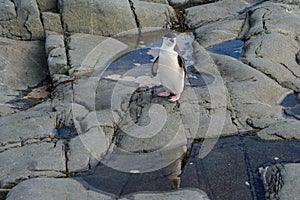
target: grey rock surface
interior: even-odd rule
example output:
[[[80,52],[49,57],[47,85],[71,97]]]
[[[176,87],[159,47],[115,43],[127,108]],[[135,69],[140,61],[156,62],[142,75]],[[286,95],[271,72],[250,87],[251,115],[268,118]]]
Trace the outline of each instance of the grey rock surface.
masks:
[[[225,1],[220,1],[210,4],[197,6],[189,8],[185,10],[185,16],[186,24],[190,29],[194,29],[204,25],[222,20],[235,18],[238,14],[238,12],[242,10],[250,5],[249,3],[243,0],[223,0]],[[212,16],[211,13],[216,13]]]
[[[260,138],[266,140],[299,140],[300,136],[299,129],[300,125],[299,121],[295,120],[296,121],[292,120],[293,121],[287,121],[271,125],[267,128],[262,130],[257,133]]]
[[[62,14],[63,21],[69,32],[86,33],[110,36],[133,30],[135,31],[139,28],[155,27],[161,29],[167,27],[173,17],[175,16],[172,8],[165,4],[155,4],[146,2],[142,2],[138,0],[134,1],[131,1],[133,7],[132,8],[128,1],[117,0],[113,2],[105,0],[98,1],[94,4],[89,3],[89,1],[83,0],[74,1],[68,0],[60,0],[60,10]],[[156,10],[155,13],[148,11],[150,10]],[[103,18],[103,15],[108,17]]]
[[[142,0],[140,1],[150,2],[157,3],[161,3],[168,4],[168,0]]]
[[[296,189],[299,182],[298,175],[299,177],[299,164],[295,163],[289,163],[285,164],[279,164],[268,166],[264,168],[260,168],[261,175],[263,180],[266,192],[266,198],[271,199],[298,199],[299,194],[300,194],[298,189]]]
[[[276,81],[284,87],[289,88],[295,91],[299,91],[299,65],[295,60],[299,48],[299,44],[294,34],[299,32],[299,11],[297,6],[272,3],[270,2],[266,2],[253,9],[253,13],[249,16],[251,24],[248,31],[245,35],[247,41],[245,45],[245,56],[248,64],[264,73]],[[279,20],[272,20],[277,19]]]
[[[66,161],[63,149],[64,145],[61,141],[56,144],[48,142],[35,143],[37,144],[22,145],[18,148],[13,148],[3,152],[0,155],[1,162],[0,167],[1,171],[0,175],[1,183],[1,188],[9,188],[13,186],[23,180],[34,177],[64,177],[66,172]],[[18,160],[18,162],[15,161]]]
[[[282,113],[282,108],[278,104],[284,96],[290,93],[291,91],[280,86],[277,82],[270,79],[262,73],[250,67],[235,59],[225,56],[217,55],[213,55],[213,57],[220,70],[228,89],[232,106],[239,125],[242,130],[248,130],[250,127],[255,128],[264,128],[276,122],[284,120]],[[270,96],[268,91],[272,91],[273,96]]]
[[[196,39],[202,46],[207,47],[215,45],[221,43],[225,41],[233,40],[239,37],[239,35],[241,32],[244,22],[244,20],[237,19],[235,20],[226,20],[210,24],[204,25],[196,29],[195,30],[194,32]]]
[[[1,11],[2,17],[5,21],[0,21],[0,28],[1,36],[12,38],[28,40],[33,39],[44,39],[44,29],[40,17],[40,13],[36,1],[34,0],[23,1],[19,0],[14,1],[14,6],[11,1],[5,1],[1,0],[3,6],[8,5],[8,9],[5,9],[5,11]],[[11,8],[15,8],[16,14],[10,12],[13,12]],[[10,19],[6,21],[5,18]],[[11,11],[8,13],[9,9]]]
[[[205,192],[195,189],[182,189],[180,190],[179,190],[171,192],[154,193],[150,192],[146,193],[136,193],[138,194],[128,195],[130,196],[126,198],[122,198],[119,200],[126,200],[130,199],[137,200],[174,200],[181,199],[186,200],[190,199],[201,200],[209,200],[209,199]]]
[[[75,34],[70,37],[68,56],[69,55],[71,69],[69,73],[72,75],[78,75],[94,73],[95,72],[99,74],[103,71],[108,64],[118,56],[119,56],[126,51],[129,50],[128,46],[121,42],[112,38],[94,35],[84,34]]]
[[[300,168],[299,164],[293,163],[289,164],[284,165],[284,170],[281,171],[281,176],[282,174],[284,184],[282,188],[279,192],[279,196],[278,194],[279,199],[297,199],[300,195],[300,191],[297,189],[295,189],[299,186],[300,182],[299,180]]]
[[[56,125],[55,113],[49,113],[45,115],[43,112],[35,111],[29,111],[27,112],[22,112],[5,117],[2,117],[0,120],[1,133],[0,138],[0,152],[7,150],[13,147],[20,147],[25,144],[30,143],[39,143],[39,141],[44,139],[49,141],[53,136],[52,132]]]
[[[40,83],[46,78],[48,74],[47,67],[45,60],[44,42],[40,41],[17,41],[9,39],[4,38],[0,38],[1,46],[0,53],[1,65],[0,70],[5,73],[0,73],[0,83],[1,83],[7,86],[11,89],[18,90],[24,90],[30,87],[36,86]]]
[[[0,21],[6,21],[10,20],[14,18],[16,18],[16,12],[14,3],[9,0],[1,0],[0,3]]]
[[[56,12],[57,10],[57,0],[36,0],[38,6],[40,11],[42,12],[49,11]]]
[[[182,5],[186,4],[189,0],[169,0],[170,5]]]
[[[83,183],[79,181],[72,179],[65,179],[43,178],[36,178],[38,179],[33,179],[23,182],[11,190],[7,197],[8,200],[27,199],[38,200],[42,199],[47,200],[59,200],[66,199],[75,200],[79,199],[100,200],[110,200],[115,199],[107,195],[92,190],[94,188],[90,188]]]
[[[63,33],[63,29],[61,21],[61,17],[60,14],[56,13],[48,12],[42,12],[43,25],[46,32],[47,31],[51,31],[59,33]]]

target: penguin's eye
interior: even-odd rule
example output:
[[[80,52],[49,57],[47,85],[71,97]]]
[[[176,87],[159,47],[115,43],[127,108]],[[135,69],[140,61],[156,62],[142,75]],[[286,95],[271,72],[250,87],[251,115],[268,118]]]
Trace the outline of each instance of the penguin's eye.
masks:
[[[169,41],[173,43],[174,41],[174,39],[173,38],[169,38]]]

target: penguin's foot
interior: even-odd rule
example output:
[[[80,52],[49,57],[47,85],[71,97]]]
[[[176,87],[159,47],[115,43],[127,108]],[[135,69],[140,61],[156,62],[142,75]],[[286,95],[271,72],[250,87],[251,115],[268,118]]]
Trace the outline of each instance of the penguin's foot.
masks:
[[[177,94],[169,98],[169,101],[172,102],[176,102],[178,99],[179,101],[179,99],[181,95],[182,94]]]
[[[170,96],[170,92],[166,91],[164,92],[158,93],[158,96],[162,97],[166,97]]]

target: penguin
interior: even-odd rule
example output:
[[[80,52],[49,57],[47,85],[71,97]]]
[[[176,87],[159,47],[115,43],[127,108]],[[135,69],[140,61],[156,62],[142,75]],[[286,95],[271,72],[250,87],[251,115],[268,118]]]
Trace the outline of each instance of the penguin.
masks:
[[[168,101],[175,102],[179,99],[184,88],[184,79],[186,74],[185,62],[183,58],[180,54],[180,52],[176,42],[176,34],[172,32],[166,34],[163,38],[163,42],[158,56],[153,63],[152,68],[152,75],[155,76],[157,75],[157,71],[159,70],[159,78],[161,83],[165,90],[164,92],[158,93],[158,96],[163,97],[170,97]]]

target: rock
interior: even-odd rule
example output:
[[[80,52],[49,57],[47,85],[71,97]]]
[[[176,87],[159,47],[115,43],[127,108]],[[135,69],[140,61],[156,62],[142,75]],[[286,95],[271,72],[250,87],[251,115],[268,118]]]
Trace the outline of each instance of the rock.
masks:
[[[278,2],[286,4],[289,4],[300,5],[300,2],[296,0],[274,0],[272,1],[277,3]]]
[[[62,81],[61,77],[57,78],[58,75],[67,75],[70,68],[68,65],[68,60],[65,46],[64,41],[64,36],[60,34],[55,32],[47,31],[46,38],[45,48],[47,57],[48,67],[52,80],[55,83]]]
[[[0,136],[0,152],[8,149],[14,146],[21,146],[29,142],[33,142],[38,143],[44,139],[49,139],[53,136],[52,132],[56,125],[56,120],[53,112],[46,115],[42,112],[36,111],[26,111],[28,112],[23,112],[0,118],[0,125],[2,132]]]
[[[226,0],[224,1],[217,1],[219,2],[209,4],[192,7],[185,10],[185,22],[189,29],[194,29],[204,25],[210,23],[218,21],[231,19],[237,16],[239,11],[243,10],[246,7],[250,5],[245,1],[243,0]],[[211,13],[216,13],[212,16]]]
[[[300,167],[298,163],[289,163],[287,164],[281,165],[279,164],[268,166],[264,168],[260,168],[260,173],[261,173],[265,188],[266,192],[266,198],[271,199],[296,199],[300,196],[299,190],[295,189],[300,184],[298,176],[300,171]]]
[[[300,183],[299,179],[300,169],[300,165],[297,163],[291,164],[293,163],[290,164],[285,164],[284,166],[284,170],[281,171],[281,174],[283,178],[283,184],[284,182],[282,189],[280,190],[278,195],[279,199],[295,199],[299,198],[300,194],[300,191],[294,188],[298,188]]]
[[[88,74],[96,72],[100,74],[108,64],[123,53],[128,50],[128,46],[114,39],[101,36],[85,34],[75,34],[70,37],[69,49],[69,53],[68,51],[70,61],[71,69],[69,73],[72,75],[79,75]]]
[[[141,28],[141,30],[146,32],[150,30],[156,30],[170,28],[172,24],[172,20],[173,22],[176,18],[176,15],[174,10],[173,9],[173,8],[168,5],[164,4],[153,4],[137,0],[133,0],[133,5],[135,9],[134,11],[137,17],[138,23],[139,21],[139,26],[136,28]],[[151,11],[155,10],[155,12]]]
[[[12,113],[16,112],[18,109],[13,106],[8,103],[11,102],[18,98],[21,95],[19,91],[12,90],[7,87],[8,86],[0,85],[0,117],[5,116]]]
[[[16,16],[17,16],[15,7],[14,3],[9,0],[1,0],[0,3],[0,21],[6,21],[10,20],[14,18],[16,18]]]
[[[41,12],[49,11],[56,12],[57,10],[57,0],[36,0],[39,8]]]
[[[48,57],[50,51],[57,48],[65,48],[64,40],[64,36],[63,35],[56,32],[48,31],[46,31],[46,37],[45,46],[46,56]]]
[[[42,15],[43,23],[45,31],[51,31],[63,34],[63,30],[61,20],[60,14],[49,12],[42,12]]]
[[[95,159],[87,149],[81,140],[80,137],[73,138],[69,143],[68,160],[68,169],[70,173],[86,172],[87,171],[95,167],[95,166],[99,161]]]
[[[141,1],[150,2],[157,3],[161,3],[168,4],[168,0],[139,0]]]
[[[188,3],[189,0],[169,0],[170,5],[183,5],[187,3]]]
[[[56,145],[50,142],[42,142],[34,144],[22,145],[21,147],[15,148],[10,149],[1,153],[0,154],[0,158],[2,161],[0,164],[1,173],[0,171],[0,178],[1,188],[8,188],[13,186],[21,180],[29,179],[27,178],[32,177],[38,177],[42,176],[47,177],[64,177],[66,172],[66,168],[65,164],[66,160],[64,155],[63,146],[64,146],[62,142],[58,142]]]
[[[121,200],[130,200],[128,199],[137,200],[167,200],[186,199],[209,200],[209,199],[206,193],[201,190],[197,189],[180,189],[180,190],[169,192],[151,193],[153,192],[142,193],[138,193],[130,195],[127,196],[129,197],[124,198],[119,199]]]
[[[291,91],[282,87],[277,83],[260,72],[248,66],[237,60],[230,57],[215,54],[211,54],[219,69],[223,78],[226,83],[229,92],[231,103],[233,108],[241,130],[247,130],[251,127],[256,128],[264,128],[279,121],[284,120],[282,113],[282,108],[277,104],[284,96],[291,92]],[[272,91],[272,95],[270,95],[270,91]]]
[[[252,67],[262,72],[277,82],[284,87],[291,89],[295,91],[300,91],[299,69],[297,62],[296,64],[295,55],[298,50],[296,41],[277,33],[271,33],[257,36],[252,38],[245,43],[245,55],[246,59],[244,61]],[[285,51],[281,51],[284,47]]]
[[[210,84],[203,88],[198,88],[196,89],[198,97],[196,101],[200,101],[200,103],[204,108],[201,115],[199,124],[200,126],[196,138],[217,138],[222,135],[230,135],[237,132],[236,122],[234,121],[235,117],[233,112],[230,111],[232,107],[229,94],[223,79],[220,73],[217,65],[211,56],[198,42],[194,42],[193,46],[194,48],[195,65],[194,66],[200,74],[211,74],[214,78],[214,82]]]
[[[68,63],[67,62],[66,49],[64,48],[56,48],[51,51],[50,52],[48,58],[48,64],[50,75],[53,77],[54,74],[67,74],[69,69]]]
[[[0,83],[14,90],[25,90],[29,87],[33,87],[36,86],[44,80],[45,80],[48,74],[45,59],[44,42],[38,41],[17,41],[4,38],[0,38],[1,47],[0,52],[1,60],[0,65],[1,63],[0,70],[2,71],[0,74]]]
[[[226,21],[222,21],[213,23],[206,25],[204,25],[196,29],[195,29],[194,33],[199,44],[205,47],[207,47],[215,45],[221,43],[225,41],[232,40],[236,39],[238,37],[244,23],[244,20],[224,20]]]
[[[69,32],[85,33],[96,34],[105,36],[109,36],[118,34],[132,30],[136,31],[139,28],[156,27],[162,29],[171,21],[171,18],[175,16],[172,8],[164,4],[156,4],[145,2],[135,1],[131,1],[133,7],[132,9],[128,1],[117,0],[113,2],[105,0],[98,1],[94,4],[90,4],[87,0],[79,0],[75,1],[67,0],[60,0],[60,6],[63,20]],[[150,10],[156,10],[155,13],[148,11]],[[137,25],[136,20],[139,21],[140,25]],[[114,9],[118,6],[118,10]],[[134,15],[135,14],[137,19],[135,19]]]
[[[299,11],[297,6],[280,4],[276,4],[271,2],[265,2],[257,8],[254,8],[250,17],[251,26],[245,36],[247,40],[245,44],[245,56],[248,63],[253,67],[259,70],[275,80],[280,84],[295,91],[299,91],[300,85],[299,78],[300,72],[296,57],[297,57],[299,46],[298,41],[294,39],[299,31],[299,17],[297,14]]]
[[[16,7],[16,16],[7,21],[1,21],[0,24],[0,28],[1,36],[3,36],[11,38],[28,40],[35,39],[44,39],[44,31],[42,23],[40,17],[40,13],[37,4],[35,0],[29,0],[25,2],[21,0],[18,0],[14,1],[14,7]],[[2,0],[5,4],[3,5],[9,5],[10,9],[12,9],[13,8],[11,4],[7,4],[7,2]],[[12,18],[15,14],[9,14]]]
[[[37,178],[35,179],[31,179],[23,182],[18,185],[11,190],[7,196],[8,200],[26,199],[37,200],[43,199],[46,200],[50,200],[54,199],[58,200],[62,199],[66,199],[74,200],[79,199],[100,200],[113,200],[113,198],[98,191],[86,185],[83,181],[71,179],[65,179],[43,178]]]
[[[298,130],[300,126],[300,122],[295,120],[296,121],[289,121],[273,124],[275,125],[270,125],[269,127],[262,130],[257,133],[257,134],[261,139],[266,140],[285,140],[283,141],[290,140],[298,140],[300,139],[300,135]]]

